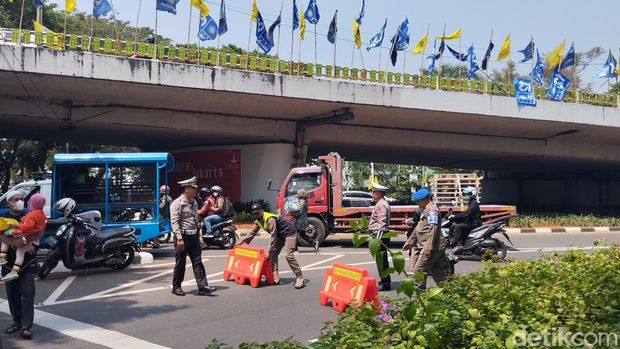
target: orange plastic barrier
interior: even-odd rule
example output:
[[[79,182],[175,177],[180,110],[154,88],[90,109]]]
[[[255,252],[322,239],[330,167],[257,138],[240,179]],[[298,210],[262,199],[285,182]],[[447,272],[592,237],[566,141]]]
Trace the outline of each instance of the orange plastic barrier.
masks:
[[[274,279],[271,264],[267,259],[264,249],[260,248],[255,248],[247,246],[238,246],[228,252],[228,256],[223,275],[224,280],[229,280],[232,275],[237,284],[244,284],[249,278],[251,287],[257,288],[263,276],[265,276],[268,285],[274,285]]]
[[[367,302],[371,302],[377,304],[377,296],[376,279],[369,276],[367,270],[350,266],[340,263],[334,263],[333,267],[326,271],[323,286],[320,295],[320,305],[327,305],[329,299],[331,299],[333,309],[339,312],[343,312],[347,305],[360,306]]]

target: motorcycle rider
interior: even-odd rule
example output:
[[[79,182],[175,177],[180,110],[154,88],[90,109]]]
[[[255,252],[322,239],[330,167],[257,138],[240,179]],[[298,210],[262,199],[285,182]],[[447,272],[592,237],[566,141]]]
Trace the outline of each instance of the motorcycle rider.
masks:
[[[202,187],[198,193],[198,197],[202,202],[202,207],[198,210],[198,214],[203,217],[205,217],[215,214],[211,208],[215,204],[215,200],[209,187]]]
[[[454,222],[453,228],[454,234],[454,239],[452,243],[452,246],[456,245],[455,251],[462,250],[463,248],[462,242],[466,239],[469,233],[474,229],[482,225],[481,211],[476,196],[476,189],[473,187],[467,187],[463,189],[463,194],[464,198],[468,199],[468,206],[466,210],[460,213],[450,215],[446,218]]]
[[[198,286],[198,295],[209,295],[216,289],[209,286],[201,256],[202,250],[198,232],[199,228],[197,217],[197,204],[194,198],[197,193],[196,177],[179,182],[183,188],[183,192],[177,199],[173,201],[170,208],[171,224],[174,236],[176,253],[175,258],[175,264],[173,276],[172,294],[179,296],[184,296],[185,294],[181,287],[184,278],[185,272],[186,257],[189,255],[193,268],[194,275]]]
[[[223,216],[225,207],[225,199],[222,195],[223,191],[222,187],[216,185],[211,187],[211,194],[214,200],[213,204],[209,205],[209,208],[212,212],[212,214],[207,216],[204,220],[205,229],[204,236],[208,238],[213,236],[212,227],[213,225],[224,221],[226,217]]]
[[[249,244],[260,230],[264,230],[271,235],[267,258],[271,263],[275,282],[279,284],[278,265],[278,259],[280,252],[284,249],[285,257],[291,269],[296,276],[296,280],[294,286],[295,289],[300,289],[306,286],[301,269],[294,255],[297,245],[297,230],[293,222],[279,217],[272,213],[265,212],[260,204],[254,203],[251,207],[251,214],[255,220],[253,230],[238,244]]]
[[[416,281],[416,286],[421,290],[426,289],[426,278],[430,273],[437,284],[444,280],[445,276],[442,271],[446,262],[445,253],[445,245],[442,238],[441,231],[441,218],[439,210],[435,204],[431,201],[431,194],[428,189],[422,188],[414,193],[413,198],[423,211],[418,224],[411,235],[403,246],[402,251],[413,249],[411,256],[412,274],[421,272],[425,275],[423,281]]]
[[[169,194],[169,187],[166,185],[162,185],[159,190],[160,196],[159,204],[160,214],[163,218],[168,218],[169,212],[170,205],[173,200],[171,196]]]

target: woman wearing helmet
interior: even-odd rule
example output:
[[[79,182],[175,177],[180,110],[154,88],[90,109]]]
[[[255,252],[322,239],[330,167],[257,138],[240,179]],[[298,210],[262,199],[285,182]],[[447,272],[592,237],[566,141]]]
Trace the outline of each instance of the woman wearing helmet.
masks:
[[[198,193],[198,197],[202,202],[202,207],[196,212],[202,217],[207,217],[214,214],[213,210],[210,208],[215,204],[215,200],[209,187],[202,187]]]
[[[463,196],[468,202],[468,206],[466,210],[462,212],[448,216],[448,219],[454,222],[453,231],[454,229],[454,240],[452,243],[452,247],[456,246],[456,250],[460,250],[463,248],[462,243],[467,237],[472,230],[482,225],[481,211],[476,196],[476,189],[473,187],[467,187],[463,189]]]
[[[224,212],[225,204],[225,198],[222,196],[223,190],[220,186],[214,185],[216,186],[211,187],[211,191],[213,198],[214,202],[209,207],[213,214],[207,216],[204,220],[205,229],[204,236],[208,238],[213,236],[212,225],[216,224],[224,221],[226,217],[223,216]]]

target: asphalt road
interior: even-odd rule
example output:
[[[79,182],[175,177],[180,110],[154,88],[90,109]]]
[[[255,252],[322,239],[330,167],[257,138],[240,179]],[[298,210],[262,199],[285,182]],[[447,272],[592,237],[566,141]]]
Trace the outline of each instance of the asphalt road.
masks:
[[[37,281],[34,339],[26,342],[16,334],[8,335],[0,334],[2,348],[102,348],[106,347],[139,348],[202,348],[215,337],[235,347],[242,342],[253,341],[263,342],[291,337],[305,343],[319,335],[324,322],[336,320],[337,313],[328,306],[320,306],[318,298],[325,270],[336,261],[367,268],[373,276],[377,276],[374,264],[366,248],[354,249],[348,236],[336,236],[328,239],[317,255],[309,248],[301,248],[297,257],[308,283],[304,290],[293,289],[294,278],[283,257],[280,258],[282,285],[254,288],[221,279],[226,257],[226,250],[203,250],[203,258],[210,284],[218,288],[213,297],[196,296],[196,288],[189,262],[184,287],[188,295],[184,297],[173,296],[170,292],[174,254],[171,244],[152,251],[156,263],[145,265],[132,265],[126,270],[114,272],[102,269],[76,273],[56,273],[41,281]],[[594,239],[603,239],[611,243],[620,243],[620,233],[556,234],[520,234],[510,235],[515,247],[509,253],[508,258],[524,260],[534,258],[545,251],[565,251],[569,246],[592,249]],[[4,287],[0,287],[0,330],[11,324]],[[462,261],[456,265],[456,273],[470,273],[481,267],[481,263],[476,261]],[[265,238],[257,238],[252,245],[265,248],[269,240]],[[403,240],[392,243],[396,249]]]

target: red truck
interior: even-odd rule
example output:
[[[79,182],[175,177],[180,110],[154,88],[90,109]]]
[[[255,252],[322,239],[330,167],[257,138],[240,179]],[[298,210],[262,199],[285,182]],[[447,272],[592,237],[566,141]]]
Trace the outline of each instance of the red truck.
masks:
[[[316,237],[321,243],[330,233],[350,231],[350,220],[359,220],[364,216],[369,217],[373,207],[343,207],[342,184],[343,161],[337,152],[328,155],[319,157],[320,166],[299,167],[291,169],[280,189],[276,201],[276,207],[280,215],[284,212],[284,205],[287,198],[296,196],[299,189],[305,189],[308,194],[308,216],[309,223],[316,233]],[[481,205],[482,217],[485,224],[508,218],[516,215],[516,207],[501,205]],[[394,231],[404,232],[408,228],[404,221],[411,217],[418,206],[411,205],[407,206],[392,206],[392,212],[390,228]],[[463,211],[466,207],[445,207],[440,207],[440,211],[447,212],[451,208],[455,212]],[[305,245],[306,241],[300,238],[300,244]]]

